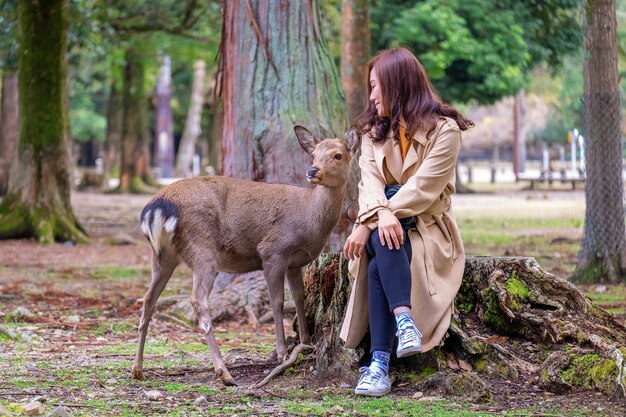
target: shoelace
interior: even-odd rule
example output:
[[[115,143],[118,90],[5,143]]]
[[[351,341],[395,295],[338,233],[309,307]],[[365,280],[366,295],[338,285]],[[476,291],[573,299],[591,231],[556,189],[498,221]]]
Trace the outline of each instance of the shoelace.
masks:
[[[421,337],[421,335],[417,329],[413,326],[406,326],[404,327],[399,329],[398,334],[399,337],[402,338],[406,335],[407,332],[411,332],[413,333],[413,337],[411,341],[412,341]],[[407,342],[407,340],[404,341]]]
[[[376,385],[383,375],[382,372],[378,371],[376,372],[372,372],[371,368],[366,366],[364,366],[359,368],[359,371],[363,374],[362,378],[362,382],[363,382],[372,386]]]

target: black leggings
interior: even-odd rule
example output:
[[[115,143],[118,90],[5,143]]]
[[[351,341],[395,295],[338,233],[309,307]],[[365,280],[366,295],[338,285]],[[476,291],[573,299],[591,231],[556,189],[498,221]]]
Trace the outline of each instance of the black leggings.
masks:
[[[391,352],[396,329],[396,323],[393,310],[398,307],[405,306],[410,308],[411,279],[410,262],[412,251],[410,242],[405,231],[404,242],[398,250],[382,246],[377,228],[371,234],[366,246],[366,250],[370,259],[368,267],[369,309],[369,320],[371,340],[371,352],[380,351]]]

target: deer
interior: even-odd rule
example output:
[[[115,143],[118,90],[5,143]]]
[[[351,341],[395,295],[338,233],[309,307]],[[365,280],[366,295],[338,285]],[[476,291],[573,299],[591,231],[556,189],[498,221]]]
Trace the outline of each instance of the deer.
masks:
[[[296,125],[293,130],[302,148],[312,156],[312,163],[306,171],[306,179],[313,187],[251,181],[222,176],[211,176],[182,179],[163,188],[147,204],[140,214],[141,229],[152,249],[152,271],[151,282],[144,296],[136,356],[130,373],[133,379],[144,380],[143,355],[148,327],[158,299],[177,266],[183,262],[189,266],[193,273],[191,304],[198,318],[198,325],[203,332],[212,360],[214,371],[224,385],[236,385],[222,358],[214,332],[209,310],[209,297],[218,271],[233,273],[242,273],[262,269],[267,283],[275,327],[276,355],[284,362],[287,358],[283,318],[285,276],[295,303],[300,343],[309,345],[311,338],[305,318],[303,268],[319,256],[340,217],[352,159],[359,147],[359,138],[353,130],[347,132],[344,139],[329,139],[319,140],[303,126]]]

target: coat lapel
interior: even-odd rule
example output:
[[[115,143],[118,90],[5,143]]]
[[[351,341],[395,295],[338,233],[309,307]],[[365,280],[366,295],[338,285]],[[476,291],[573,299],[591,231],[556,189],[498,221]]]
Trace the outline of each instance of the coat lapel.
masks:
[[[419,158],[418,157],[417,149],[419,145],[416,142],[425,147],[428,142],[425,134],[422,130],[418,130],[413,136],[411,145],[405,158],[402,167],[402,177],[403,183],[406,182],[407,173],[415,163],[417,163]]]
[[[402,172],[402,160],[398,145],[397,145],[393,139],[393,134],[391,133],[387,135],[387,139],[382,146],[374,146],[374,155],[379,172],[384,175],[385,171],[383,168],[386,167],[390,174],[393,176],[397,183],[400,183]]]

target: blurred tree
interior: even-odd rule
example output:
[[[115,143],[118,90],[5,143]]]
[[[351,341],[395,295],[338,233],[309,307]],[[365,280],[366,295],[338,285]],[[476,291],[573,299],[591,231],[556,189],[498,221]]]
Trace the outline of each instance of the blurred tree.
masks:
[[[223,31],[220,57],[221,95],[224,107],[222,150],[222,164],[225,175],[259,181],[305,184],[305,173],[311,158],[300,147],[293,132],[293,126],[297,123],[303,124],[319,137],[342,137],[348,125],[344,98],[337,69],[333,62],[320,27],[319,4],[317,0],[306,2],[285,2],[274,0],[260,0],[254,3],[248,0],[234,0],[223,4]],[[331,238],[331,247],[335,250],[340,247],[350,224],[344,218]],[[348,188],[348,199],[355,200],[356,180]]]
[[[141,46],[137,44],[129,46],[126,50],[124,73],[122,130],[120,146],[121,150],[120,179],[118,190],[123,193],[129,192],[140,193],[147,192],[146,183],[151,182],[149,171],[149,156],[147,132],[147,103],[148,97],[145,86],[146,61]]]
[[[177,157],[176,168],[176,175],[184,177],[189,177],[192,173],[191,166],[197,140],[201,132],[201,113],[202,107],[205,97],[205,92],[206,65],[204,61],[199,60],[194,63],[194,76],[190,103],[184,130]]]
[[[587,181],[585,189],[586,211],[583,237],[579,254],[579,263],[574,274],[576,280],[582,282],[610,282],[615,283],[626,280],[626,240],[625,236],[622,167],[622,140],[620,98],[618,75],[618,56],[616,30],[616,0],[583,0],[584,49],[584,118],[585,154]]]
[[[70,164],[68,152],[67,110],[65,97],[67,36],[68,32],[68,9],[66,0],[51,0],[44,2],[32,2],[28,0],[20,0],[18,7],[20,134],[16,163],[9,179],[8,192],[0,205],[0,238],[24,237],[33,236],[38,238],[40,242],[50,243],[56,240],[85,241],[87,236],[75,217],[70,204]]]
[[[518,0],[400,0],[392,3],[376,0],[372,0],[372,40],[376,50],[399,44],[411,48],[424,65],[435,87],[446,101],[461,102],[475,100],[483,104],[490,104],[503,97],[513,95],[526,85],[531,68],[543,62],[556,69],[565,56],[577,49],[580,44],[580,27],[577,21],[578,0],[550,0],[539,2],[522,2]]]
[[[343,22],[342,27],[341,75],[346,99],[350,123],[354,122],[356,118],[363,110],[367,99],[367,77],[365,73],[370,55],[370,31],[368,7],[369,0],[343,0],[342,7]]]
[[[19,136],[19,92],[17,66],[17,46],[16,35],[17,13],[17,0],[3,0],[0,4],[0,66],[2,77],[2,85],[0,109],[0,195],[4,195],[8,188],[9,174]]]

